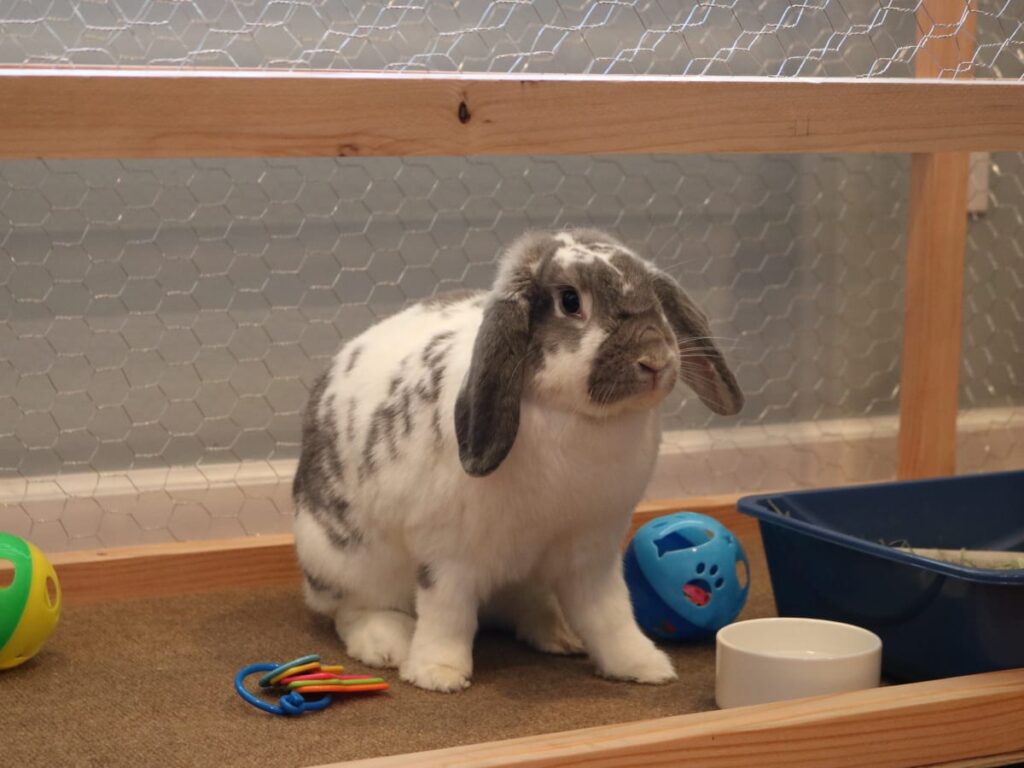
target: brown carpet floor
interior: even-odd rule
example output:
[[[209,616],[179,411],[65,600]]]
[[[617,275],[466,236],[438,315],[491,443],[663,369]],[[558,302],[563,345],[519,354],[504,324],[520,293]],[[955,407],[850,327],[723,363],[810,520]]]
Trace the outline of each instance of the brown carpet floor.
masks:
[[[260,592],[240,591],[67,608],[55,636],[34,661],[0,675],[0,761],[5,766],[300,766],[423,750],[713,709],[714,644],[669,647],[681,680],[658,688],[598,679],[586,659],[543,656],[501,634],[484,634],[477,640],[474,682],[469,690],[452,696],[425,692],[400,682],[394,670],[383,674],[394,687],[385,695],[339,701],[325,711],[287,719],[264,714],[240,700],[231,686],[236,671],[248,663],[282,661],[309,653],[320,653],[326,662],[344,662],[350,671],[370,671],[344,658],[330,624],[311,615],[302,607],[298,588],[279,588]],[[774,614],[774,606],[762,554],[750,551],[752,591],[741,619]]]

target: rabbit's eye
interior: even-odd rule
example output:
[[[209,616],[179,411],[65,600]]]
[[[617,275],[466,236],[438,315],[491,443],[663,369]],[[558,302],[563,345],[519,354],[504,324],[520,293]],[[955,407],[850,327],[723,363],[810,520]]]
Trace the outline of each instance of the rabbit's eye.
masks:
[[[581,316],[582,304],[579,294],[575,289],[569,288],[565,288],[560,291],[560,301],[562,309],[567,315],[576,316]]]

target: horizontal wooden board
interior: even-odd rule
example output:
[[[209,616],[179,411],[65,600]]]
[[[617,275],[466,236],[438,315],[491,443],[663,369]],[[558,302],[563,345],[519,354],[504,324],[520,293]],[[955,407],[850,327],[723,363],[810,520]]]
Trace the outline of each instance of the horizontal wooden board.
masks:
[[[889,152],[1024,150],[1024,83],[1016,81],[925,81],[909,79],[815,79],[375,73],[209,70],[0,68],[0,158],[71,157],[333,156],[444,156],[546,154],[673,153]]]
[[[521,768],[547,768],[584,765],[599,768],[626,766],[700,766],[704,768],[798,768],[802,766],[885,766],[893,768],[972,760],[993,755],[1010,757],[1024,748],[1024,669],[885,688],[585,729],[443,750],[346,763],[352,768],[514,766]],[[994,764],[982,761],[962,764]]]
[[[299,572],[294,553],[294,541],[290,533],[243,538],[147,545],[52,554],[48,555],[58,575],[64,603],[77,605],[121,599],[208,592],[236,588],[250,588],[299,581]]]
[[[59,578],[65,603],[78,605],[119,599],[206,592],[298,582],[299,572],[294,552],[294,540],[290,533],[233,539],[162,544],[50,554]],[[640,525],[657,516],[680,510],[698,511],[714,516],[735,532],[747,548],[760,545],[755,521],[734,511],[737,495],[727,495],[662,501],[645,502],[636,509],[631,533]]]
[[[737,502],[740,497],[737,493],[707,496],[649,501],[640,503],[635,511],[629,533],[630,538],[639,527],[657,517],[677,511],[691,511],[709,515],[716,518],[745,542],[759,543],[758,521],[754,518],[737,512]]]

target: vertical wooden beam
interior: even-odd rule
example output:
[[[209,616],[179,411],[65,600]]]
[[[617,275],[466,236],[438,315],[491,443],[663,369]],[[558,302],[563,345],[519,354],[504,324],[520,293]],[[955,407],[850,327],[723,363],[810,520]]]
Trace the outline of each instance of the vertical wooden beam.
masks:
[[[910,214],[907,248],[905,304],[901,374],[898,475],[902,480],[955,473],[956,422],[958,409],[964,255],[966,231],[966,198],[969,155],[961,153],[913,154],[911,171]]]
[[[955,474],[956,426],[958,407],[962,322],[964,255],[966,243],[967,193],[970,157],[968,153],[924,153],[912,155],[906,269],[905,315],[901,364],[900,419],[897,476],[903,479]],[[959,65],[972,59],[974,40],[974,15],[969,0],[924,0],[917,13],[920,47],[915,58],[917,76],[933,78],[955,74]]]

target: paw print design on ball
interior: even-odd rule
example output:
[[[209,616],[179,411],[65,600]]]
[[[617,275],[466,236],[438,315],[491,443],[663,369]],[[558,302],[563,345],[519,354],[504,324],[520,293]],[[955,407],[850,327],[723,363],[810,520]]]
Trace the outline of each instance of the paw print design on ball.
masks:
[[[656,519],[642,526],[633,537],[625,554],[624,569],[637,621],[647,634],[657,640],[709,640],[721,628],[735,620],[745,604],[749,589],[749,564],[745,553],[734,533],[713,518],[693,512],[680,512]]]

